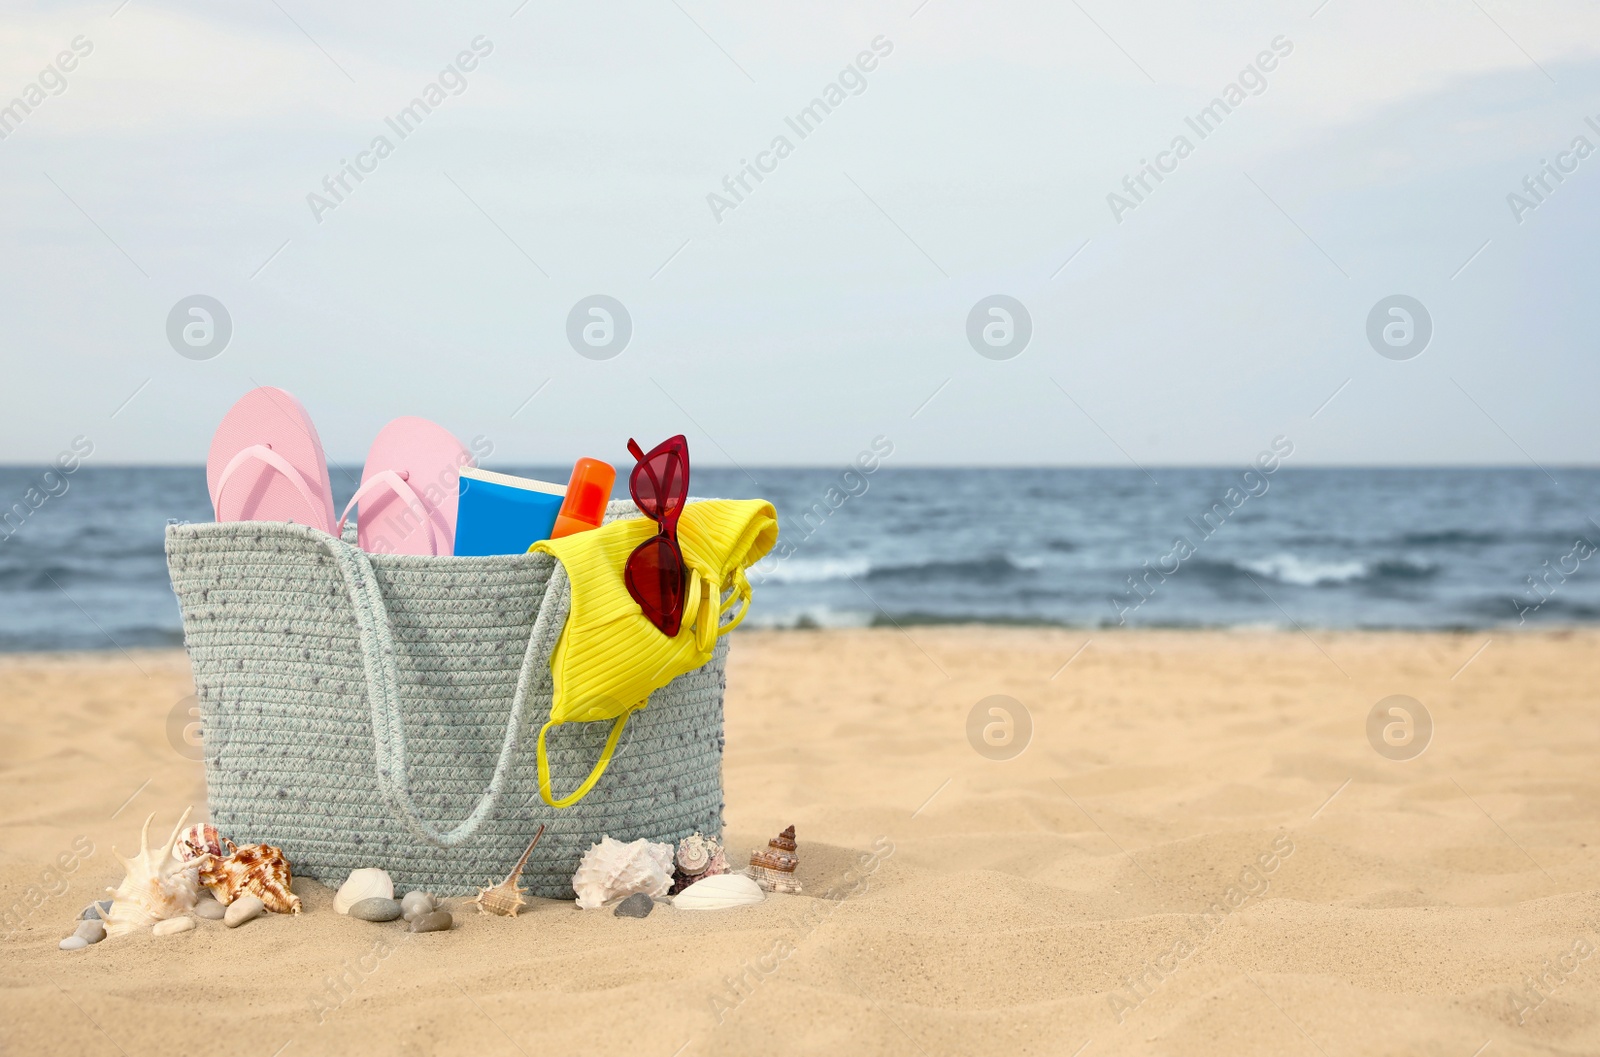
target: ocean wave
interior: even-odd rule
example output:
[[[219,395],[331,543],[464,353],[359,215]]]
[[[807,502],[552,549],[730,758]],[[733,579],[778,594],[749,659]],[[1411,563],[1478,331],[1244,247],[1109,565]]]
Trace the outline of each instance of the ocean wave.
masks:
[[[1288,553],[1278,553],[1263,558],[1238,561],[1195,559],[1183,567],[1217,583],[1250,577],[1295,587],[1336,587],[1355,584],[1378,586],[1429,579],[1437,573],[1438,567],[1430,563],[1401,559],[1363,560],[1359,559],[1325,560],[1306,558]]]
[[[935,580],[986,581],[1037,571],[1045,566],[1047,560],[1041,555],[1011,555],[1000,554],[976,557],[970,560],[931,559],[919,562],[877,564],[864,557],[765,559],[750,568],[751,583],[816,583],[862,579],[874,581],[926,582]]]
[[[861,611],[818,606],[792,611],[773,613],[754,612],[740,627],[771,630],[809,630],[839,628],[855,628],[871,626],[873,619],[872,614]]]
[[[872,565],[866,558],[800,558],[778,559],[768,557],[750,567],[749,576],[751,582],[758,585],[769,581],[779,583],[815,583],[844,580],[866,576]]]
[[[1501,542],[1502,536],[1496,533],[1457,529],[1403,533],[1399,538],[1400,544],[1408,546],[1484,546]]]
[[[1003,554],[994,554],[966,560],[947,560],[933,559],[926,561],[873,567],[867,574],[868,579],[874,581],[912,581],[925,582],[933,580],[990,581],[1036,570],[1043,566],[1043,559],[1035,556],[1015,557]]]
[[[1292,554],[1282,553],[1262,559],[1238,563],[1242,568],[1259,576],[1294,586],[1319,586],[1325,584],[1341,584],[1364,578],[1369,572],[1369,565],[1359,560],[1335,561],[1319,561],[1300,558]]]

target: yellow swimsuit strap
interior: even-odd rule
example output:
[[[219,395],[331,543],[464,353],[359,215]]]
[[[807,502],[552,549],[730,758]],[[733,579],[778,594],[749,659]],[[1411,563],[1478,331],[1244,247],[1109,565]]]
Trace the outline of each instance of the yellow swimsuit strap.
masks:
[[[607,768],[632,710],[630,710],[615,719],[596,766],[578,788],[570,794],[559,799],[555,798],[551,787],[546,747],[546,735],[557,722],[553,718],[545,724],[538,734],[536,756],[538,781],[542,798],[547,804],[555,808],[565,808],[581,800],[596,784]]]

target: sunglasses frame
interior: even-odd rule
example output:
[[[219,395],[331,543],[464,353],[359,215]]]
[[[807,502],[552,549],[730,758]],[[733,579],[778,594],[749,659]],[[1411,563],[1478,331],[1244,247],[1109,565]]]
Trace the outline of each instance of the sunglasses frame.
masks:
[[[680,434],[662,442],[648,452],[643,452],[635,440],[629,438],[628,449],[637,461],[629,476],[629,490],[635,504],[644,515],[657,523],[660,530],[633,550],[624,566],[624,584],[645,617],[669,638],[678,634],[687,600],[687,570],[677,538],[677,522],[687,501],[690,467],[686,437]],[[646,552],[663,550],[677,566],[679,584],[675,598],[663,612],[643,596],[636,583],[635,568],[644,565]],[[681,465],[682,474],[681,485],[673,480],[675,469],[670,461],[665,464],[665,482],[657,478],[651,464],[662,456],[669,456]],[[648,481],[657,502],[648,504],[640,500],[640,481]],[[676,485],[682,492],[667,492],[665,488]]]

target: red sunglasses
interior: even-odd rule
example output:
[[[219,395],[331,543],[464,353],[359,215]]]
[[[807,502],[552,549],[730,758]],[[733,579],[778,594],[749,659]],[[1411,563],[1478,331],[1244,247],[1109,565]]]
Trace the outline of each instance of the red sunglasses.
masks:
[[[677,434],[645,454],[632,438],[627,447],[637,462],[629,477],[630,494],[641,512],[660,526],[659,533],[638,546],[629,556],[624,569],[625,586],[648,620],[667,636],[675,636],[680,629],[686,594],[686,568],[677,538],[677,523],[687,498],[690,469],[686,438]]]

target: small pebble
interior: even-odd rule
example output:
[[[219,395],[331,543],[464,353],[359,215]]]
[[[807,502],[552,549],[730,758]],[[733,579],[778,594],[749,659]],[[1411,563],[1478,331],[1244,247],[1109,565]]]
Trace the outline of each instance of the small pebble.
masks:
[[[156,936],[168,936],[192,930],[196,927],[195,919],[188,916],[181,916],[160,921],[152,926],[152,934]]]
[[[227,907],[223,919],[226,926],[230,928],[235,928],[261,915],[265,910],[264,904],[260,898],[252,894],[244,894]]]
[[[624,899],[614,908],[614,915],[619,917],[644,918],[650,914],[654,907],[654,901],[648,894],[641,892],[635,892]]]
[[[61,940],[58,945],[60,950],[77,950],[86,948],[89,944],[88,941],[77,935],[74,935]]]
[[[104,923],[100,918],[82,920],[73,934],[91,944],[97,943],[104,939],[106,934]]]
[[[405,919],[409,922],[436,909],[434,898],[428,893],[421,891],[413,891],[406,894],[401,901],[402,912]]]
[[[103,919],[105,914],[109,913],[112,901],[104,900],[91,903],[85,907],[80,916],[80,920],[97,919]]]
[[[451,929],[453,922],[453,918],[449,912],[440,910],[428,912],[417,917],[410,923],[410,931],[418,933],[426,932],[447,931]]]
[[[347,912],[350,917],[372,922],[388,922],[400,917],[402,910],[401,903],[391,898],[369,897],[353,903]]]
[[[210,920],[220,920],[224,918],[227,909],[214,899],[202,899],[194,909],[194,914],[200,918]]]

